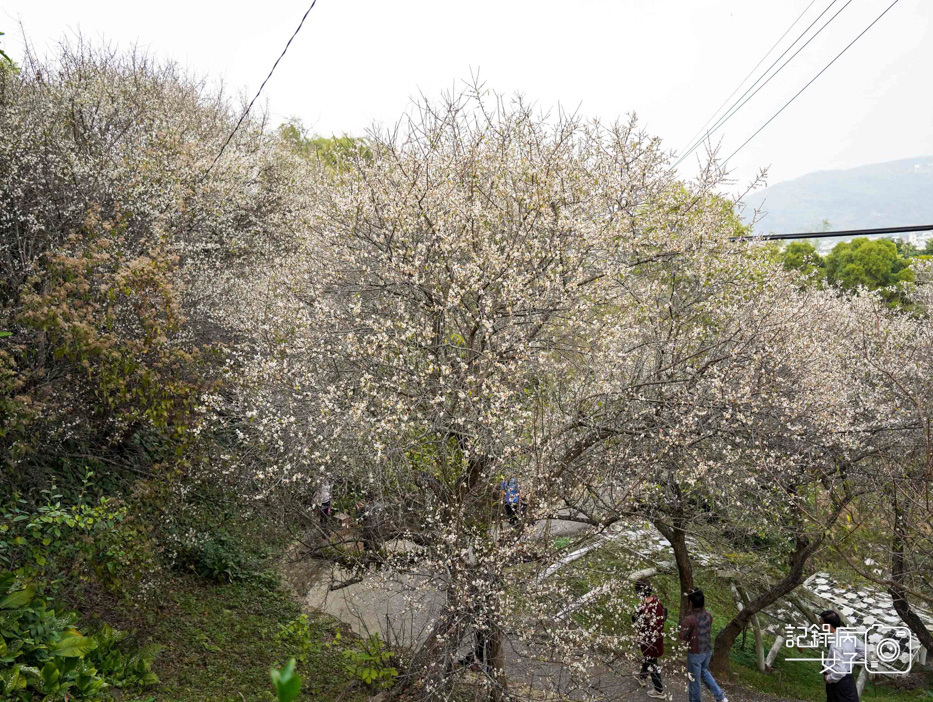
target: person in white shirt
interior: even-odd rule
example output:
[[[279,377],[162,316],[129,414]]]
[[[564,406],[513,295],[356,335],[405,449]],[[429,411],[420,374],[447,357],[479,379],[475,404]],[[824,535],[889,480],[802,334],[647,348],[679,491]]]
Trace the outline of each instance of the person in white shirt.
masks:
[[[827,702],[858,702],[859,696],[853,670],[855,663],[865,663],[865,643],[853,632],[837,631],[842,625],[841,618],[835,611],[827,610],[820,614],[821,622],[828,627],[833,636],[828,651],[824,659],[823,677],[826,683]]]
[[[315,499],[318,508],[321,531],[326,535],[329,530],[329,519],[331,512],[331,496],[332,486],[331,482],[325,480],[319,487]]]

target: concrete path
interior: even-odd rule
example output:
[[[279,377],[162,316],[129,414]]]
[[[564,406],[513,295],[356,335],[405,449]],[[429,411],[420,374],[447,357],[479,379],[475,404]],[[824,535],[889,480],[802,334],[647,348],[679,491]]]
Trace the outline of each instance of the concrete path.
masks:
[[[410,647],[423,640],[441,610],[443,598],[429,574],[398,576],[373,575],[363,581],[335,590],[329,589],[332,583],[349,581],[347,573],[319,561],[296,560],[289,568],[288,579],[294,589],[303,593],[303,607],[309,611],[321,611],[345,623],[356,633],[363,636],[375,633],[394,646]],[[636,681],[636,664],[627,661],[590,670],[584,680],[573,680],[569,672],[574,661],[558,660],[544,646],[526,644],[516,636],[506,636],[506,673],[513,691],[526,691],[528,699],[595,700],[650,700]],[[687,700],[685,674],[673,670],[680,667],[677,661],[663,660],[662,674],[671,700]],[[555,520],[532,531],[532,538],[546,536],[551,538],[582,535],[588,527],[574,522]],[[791,702],[786,700],[754,693],[726,686],[730,702]],[[595,540],[604,543],[613,539],[610,533]]]
[[[408,648],[424,640],[439,615],[443,602],[443,595],[435,588],[429,576],[394,576],[374,575],[361,582],[334,591],[330,590],[331,582],[347,581],[349,574],[322,568],[318,580],[311,585],[303,599],[305,609],[323,612],[345,623],[357,634],[364,636],[376,633],[393,646]]]

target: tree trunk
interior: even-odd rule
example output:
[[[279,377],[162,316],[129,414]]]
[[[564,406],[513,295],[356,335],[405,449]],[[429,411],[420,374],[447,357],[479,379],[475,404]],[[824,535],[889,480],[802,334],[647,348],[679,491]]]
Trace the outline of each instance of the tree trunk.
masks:
[[[766,672],[766,660],[764,650],[762,633],[759,621],[757,615],[751,616],[751,623],[753,631],[758,671],[763,673]],[[732,591],[737,610],[741,612],[746,606],[748,602],[748,596],[744,589],[739,586],[735,581],[730,581],[730,587]],[[745,636],[744,632],[748,629],[743,629],[743,641],[742,646],[744,651],[745,640]]]
[[[673,519],[671,526],[658,519],[653,522],[658,530],[671,544],[673,550],[679,578],[680,590],[680,608],[678,622],[682,621],[689,613],[691,609],[687,597],[687,593],[694,588],[692,565],[688,548],[686,542],[686,533],[683,527],[683,521],[680,517]]]
[[[452,679],[449,673],[449,664],[464,634],[463,628],[455,623],[460,620],[452,613],[447,613],[436,621],[425,641],[415,652],[407,671],[410,679],[421,681],[428,687],[439,692],[450,687]],[[406,689],[400,685],[389,695],[393,699],[398,699],[405,695]]]
[[[818,628],[821,624],[820,619],[813,611],[812,607],[807,606],[795,595],[789,595],[788,599],[810,624],[816,625]]]
[[[492,680],[493,686],[490,697],[496,702],[508,699],[507,682],[505,672],[504,636],[501,627],[495,625],[491,627],[489,642],[488,674]]]
[[[803,582],[806,563],[822,541],[822,537],[813,541],[798,536],[795,550],[791,558],[791,566],[786,576],[769,589],[748,602],[746,606],[720,631],[715,640],[713,654],[710,665],[711,669],[714,673],[725,677],[730,675],[729,656],[734,641],[757,613],[791,592]]]
[[[922,620],[913,610],[908,600],[904,585],[905,577],[905,546],[906,518],[899,504],[895,494],[894,501],[894,527],[892,537],[891,577],[892,584],[888,588],[888,592],[892,598],[894,609],[908,628],[915,634],[920,642],[929,652],[933,654],[933,634],[926,627]]]
[[[763,640],[763,635],[758,616],[754,614],[751,619],[755,643],[757,667],[760,672],[765,673],[767,668]],[[743,595],[745,591],[741,591]]]
[[[774,643],[768,653],[765,662],[766,670],[771,669],[784,643],[785,639],[782,635],[778,634],[775,639]]]

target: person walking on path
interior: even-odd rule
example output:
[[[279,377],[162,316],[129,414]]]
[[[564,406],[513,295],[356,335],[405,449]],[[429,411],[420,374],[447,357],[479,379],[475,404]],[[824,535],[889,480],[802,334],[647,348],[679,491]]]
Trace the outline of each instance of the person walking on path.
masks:
[[[642,665],[638,680],[641,686],[646,686],[649,673],[653,684],[653,689],[648,691],[648,697],[664,699],[665,695],[659,668],[658,661],[664,654],[664,624],[668,615],[667,610],[653,593],[650,583],[646,580],[638,580],[635,584],[635,590],[641,599],[632,616],[632,620],[635,625],[635,637],[642,654]]]
[[[504,505],[506,514],[510,523],[514,526],[518,524],[519,520],[524,513],[524,504],[520,495],[518,482],[513,478],[508,478],[502,482],[500,487],[501,495],[501,499]]]
[[[326,538],[330,530],[331,500],[332,484],[329,480],[325,480],[320,484],[315,498],[319,519],[319,524],[322,533]]]
[[[681,639],[688,644],[687,663],[689,678],[689,702],[701,702],[701,681],[710,691],[718,702],[729,702],[709,670],[709,665],[712,655],[712,616],[705,608],[705,598],[701,589],[695,589],[688,593],[688,599],[692,608],[691,613],[683,619],[680,629]]]
[[[853,667],[855,662],[865,662],[865,646],[858,636],[841,636],[836,634],[837,628],[843,626],[838,612],[827,610],[820,614],[821,622],[834,635],[824,662],[823,674],[826,685],[827,702],[859,702],[858,688],[853,673]]]
[[[473,636],[474,638],[473,649],[465,656],[458,661],[461,666],[467,666],[473,671],[487,672],[489,645],[488,639],[484,630],[474,623],[473,628]]]

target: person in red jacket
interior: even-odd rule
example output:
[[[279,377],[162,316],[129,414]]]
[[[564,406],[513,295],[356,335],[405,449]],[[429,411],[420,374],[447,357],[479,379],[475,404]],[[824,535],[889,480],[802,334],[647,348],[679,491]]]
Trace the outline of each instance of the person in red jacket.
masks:
[[[640,684],[644,687],[650,674],[654,689],[647,692],[649,697],[664,699],[665,695],[658,663],[658,659],[664,655],[664,624],[667,618],[667,610],[653,594],[650,584],[647,580],[640,580],[635,583],[635,590],[641,599],[632,616],[632,620],[635,625],[635,637],[642,654],[642,666],[638,679]]]

